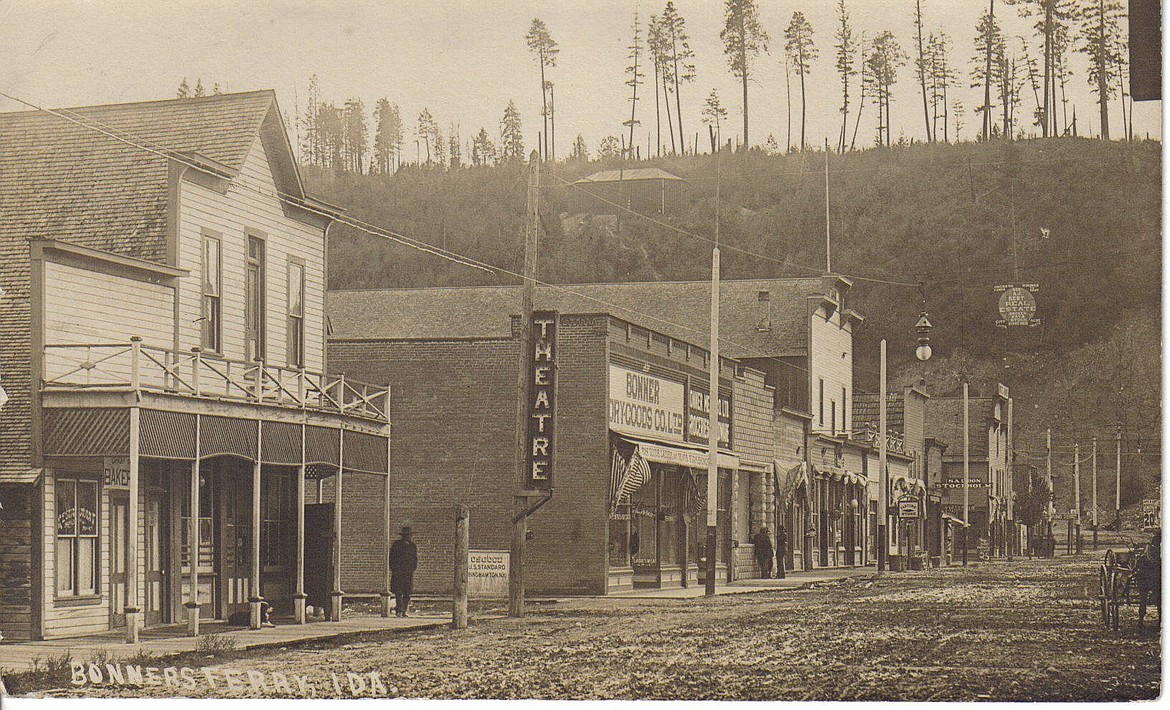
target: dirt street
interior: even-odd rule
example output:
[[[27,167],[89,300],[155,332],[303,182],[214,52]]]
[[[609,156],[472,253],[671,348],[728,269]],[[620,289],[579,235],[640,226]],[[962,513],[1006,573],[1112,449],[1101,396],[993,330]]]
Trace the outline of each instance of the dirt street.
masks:
[[[536,606],[524,620],[497,619],[475,623],[466,631],[435,630],[364,637],[339,644],[224,653],[155,664],[238,670],[242,681],[229,688],[222,672],[179,689],[162,685],[139,688],[90,685],[51,695],[215,697],[378,694],[400,697],[455,698],[835,700],[1108,700],[1156,698],[1160,692],[1160,644],[1158,630],[1136,628],[1136,608],[1125,608],[1119,635],[1106,631],[1099,621],[1093,597],[1097,556],[986,564],[965,568],[891,574],[880,580],[835,582],[804,590],[752,593],[691,600],[580,599]],[[304,676],[309,686],[275,683],[272,673]],[[257,684],[249,687],[247,670]]]

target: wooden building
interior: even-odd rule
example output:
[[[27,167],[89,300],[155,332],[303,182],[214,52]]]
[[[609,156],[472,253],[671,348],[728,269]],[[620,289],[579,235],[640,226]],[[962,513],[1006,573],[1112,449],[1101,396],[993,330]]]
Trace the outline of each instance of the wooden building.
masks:
[[[123,628],[132,642],[140,627],[184,622],[197,634],[200,621],[246,611],[258,629],[263,602],[303,623],[307,606],[325,607],[338,619],[342,594],[387,594],[388,391],[326,374],[324,309],[326,231],[337,213],[306,195],[273,92],[261,91],[201,98],[0,114],[0,315],[0,370],[11,399],[0,414],[0,630],[8,640],[73,636]],[[355,528],[345,522],[355,509],[381,520],[375,530]]]

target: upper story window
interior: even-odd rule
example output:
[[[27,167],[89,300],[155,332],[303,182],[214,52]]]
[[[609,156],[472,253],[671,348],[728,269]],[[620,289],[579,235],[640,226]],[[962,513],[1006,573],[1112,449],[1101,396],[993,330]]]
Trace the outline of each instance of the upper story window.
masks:
[[[245,333],[246,357],[248,361],[265,360],[265,241],[257,236],[249,235],[246,265],[245,322]]]
[[[294,259],[289,262],[288,279],[288,313],[287,317],[288,349],[288,364],[292,367],[303,367],[305,363],[304,293],[305,289],[305,265],[301,260]]]
[[[221,298],[222,276],[222,244],[220,239],[205,232],[203,242],[202,273],[201,345],[204,350],[216,353],[222,352],[222,307]]]
[[[819,381],[819,401],[818,426],[823,429],[824,427],[824,380],[822,377]]]

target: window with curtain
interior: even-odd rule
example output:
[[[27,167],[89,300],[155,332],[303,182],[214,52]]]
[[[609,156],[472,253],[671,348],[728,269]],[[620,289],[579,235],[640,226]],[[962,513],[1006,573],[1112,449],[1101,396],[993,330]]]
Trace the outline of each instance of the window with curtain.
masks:
[[[97,482],[93,480],[58,479],[56,486],[56,524],[57,596],[79,596],[96,595],[98,591],[98,525],[99,515]]]
[[[303,367],[305,362],[304,311],[305,271],[305,264],[296,259],[289,262],[288,277],[288,320],[287,324],[288,342],[288,366],[293,367]]]
[[[203,246],[202,271],[202,298],[201,345],[204,350],[215,353],[222,353],[222,311],[221,296],[222,274],[221,260],[222,252],[221,239],[205,232]]]

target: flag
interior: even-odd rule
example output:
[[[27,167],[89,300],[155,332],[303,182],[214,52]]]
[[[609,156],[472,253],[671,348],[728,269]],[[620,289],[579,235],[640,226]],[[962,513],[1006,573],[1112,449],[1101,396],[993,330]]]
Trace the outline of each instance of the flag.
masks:
[[[706,496],[706,491],[698,486],[694,472],[690,469],[685,469],[684,477],[682,483],[682,506],[685,514],[694,517],[705,510]]]
[[[617,447],[614,445],[611,462],[611,513],[615,511],[624,499],[628,498],[629,494],[636,490],[651,480],[651,472],[648,464],[635,447],[627,462]]]

